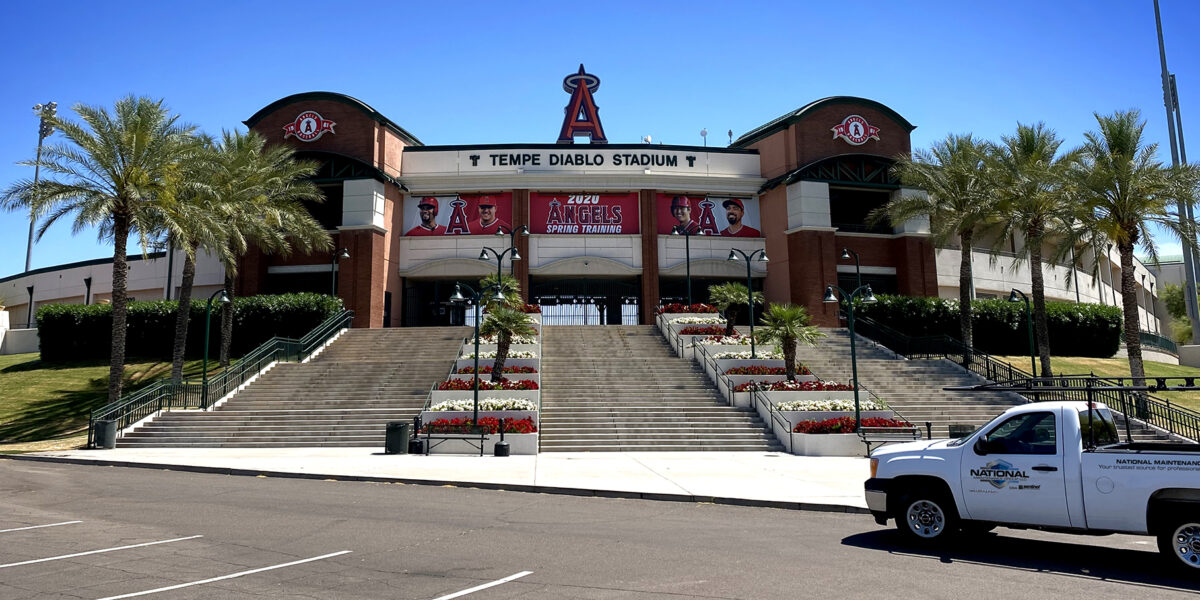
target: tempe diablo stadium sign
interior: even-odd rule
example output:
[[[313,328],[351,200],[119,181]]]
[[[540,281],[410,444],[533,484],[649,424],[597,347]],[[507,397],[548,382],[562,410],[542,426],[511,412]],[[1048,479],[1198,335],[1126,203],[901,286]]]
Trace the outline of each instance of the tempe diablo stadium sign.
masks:
[[[617,194],[554,194],[530,193],[530,233],[547,234],[640,234],[640,223],[637,193]]]

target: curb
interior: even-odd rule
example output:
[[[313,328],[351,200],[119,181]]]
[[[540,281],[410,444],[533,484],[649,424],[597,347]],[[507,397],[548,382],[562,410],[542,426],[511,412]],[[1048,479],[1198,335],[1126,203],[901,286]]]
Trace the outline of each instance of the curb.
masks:
[[[857,514],[870,514],[869,509],[843,505],[749,499],[739,498],[638,492],[497,483],[469,482],[450,480],[440,480],[285,472],[238,468],[164,464],[106,460],[25,455],[0,455],[0,459],[93,466],[102,466],[255,477],[261,476],[291,479],[325,480],[470,488],[476,489],[590,497],[630,499],[688,503],[702,503],[819,512]]]

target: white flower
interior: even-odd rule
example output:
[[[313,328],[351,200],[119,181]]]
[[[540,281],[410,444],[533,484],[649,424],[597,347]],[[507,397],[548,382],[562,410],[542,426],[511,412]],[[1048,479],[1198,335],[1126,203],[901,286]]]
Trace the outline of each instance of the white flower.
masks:
[[[512,337],[511,342],[513,344],[537,344],[538,340],[532,336],[517,335]],[[480,336],[480,344],[496,344],[498,340],[496,336]]]
[[[820,411],[851,412],[855,410],[853,399],[835,399],[828,398],[821,400],[805,400],[780,403],[775,408],[779,411]],[[871,399],[860,399],[860,410],[866,411],[871,410],[884,410],[887,406]]]
[[[479,410],[498,411],[518,410],[523,411],[537,411],[537,404],[529,400],[517,398],[484,398],[479,401]],[[441,402],[432,406],[427,410],[434,411],[474,411],[474,399],[460,399]]]
[[[710,316],[694,317],[681,317],[670,320],[669,324],[724,324],[727,322],[721,317],[715,314]]]
[[[713,336],[702,339],[694,343],[700,345],[751,345],[752,337],[736,335],[734,336]]]
[[[514,359],[537,358],[536,353],[531,351],[511,351],[507,354],[507,358]],[[497,351],[484,351],[479,353],[479,358],[488,359],[494,359],[497,355]],[[469,352],[464,354],[459,358],[466,359],[476,358],[474,352]]]
[[[742,352],[732,351],[713,353],[712,358],[717,359],[751,359],[751,351]],[[768,351],[757,351],[755,358],[762,359],[784,359],[783,352],[776,350]]]

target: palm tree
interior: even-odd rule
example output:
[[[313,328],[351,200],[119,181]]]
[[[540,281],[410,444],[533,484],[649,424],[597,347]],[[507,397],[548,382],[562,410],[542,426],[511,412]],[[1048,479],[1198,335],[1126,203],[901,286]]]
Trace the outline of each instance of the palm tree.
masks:
[[[514,308],[523,306],[523,302],[521,297],[519,281],[514,277],[508,274],[501,274],[498,280],[496,275],[488,275],[479,281],[480,289],[485,290],[496,285],[499,280],[500,290],[505,299],[504,303],[508,306]],[[496,302],[490,299],[487,307],[489,311]]]
[[[1029,255],[1035,336],[1043,374],[1051,371],[1043,266],[1045,244],[1049,238],[1058,241],[1071,238],[1072,243],[1058,244],[1054,259],[1061,259],[1072,248],[1079,204],[1066,192],[1065,175],[1078,158],[1078,151],[1057,154],[1063,141],[1043,123],[1033,125],[1018,124],[1015,135],[1002,137],[1002,143],[991,151],[989,166],[994,171],[991,181],[994,185],[1003,218],[995,239],[999,244],[1011,239],[1020,239],[1022,251]]]
[[[804,307],[791,304],[770,304],[762,318],[763,323],[757,335],[759,340],[766,342],[776,342],[783,350],[787,380],[795,382],[796,372],[796,352],[799,343],[814,345],[826,335],[810,324],[811,318]]]
[[[488,307],[487,316],[480,325],[480,334],[487,336],[496,336],[497,342],[497,352],[492,374],[491,381],[496,382],[500,381],[509,350],[514,336],[525,335],[535,335],[536,331],[531,325],[532,320],[526,313],[511,307],[497,303]]]
[[[709,286],[709,302],[725,313],[727,322],[725,336],[731,336],[734,332],[735,322],[739,308],[749,297],[749,293],[745,285],[734,282],[721,283]],[[764,301],[762,292],[754,292],[753,302],[760,303]]]
[[[201,179],[217,210],[224,237],[208,249],[215,252],[225,268],[224,287],[230,298],[234,297],[238,261],[253,245],[267,254],[287,256],[296,251],[307,254],[327,252],[333,248],[332,240],[321,224],[307,210],[304,202],[323,202],[324,194],[309,180],[319,168],[315,162],[295,160],[293,148],[285,145],[267,146],[265,138],[255,131],[245,133],[224,131],[220,140],[206,155],[206,168]],[[233,302],[222,306],[221,321],[220,365],[228,367],[233,331]]]
[[[1157,262],[1157,248],[1151,234],[1151,225],[1156,225],[1182,240],[1187,248],[1193,243],[1195,232],[1191,226],[1181,225],[1178,213],[1172,209],[1177,201],[1194,202],[1200,178],[1200,169],[1193,165],[1166,167],[1155,159],[1157,144],[1143,144],[1144,124],[1137,109],[1102,116],[1096,112],[1098,130],[1086,133],[1081,162],[1073,172],[1074,182],[1093,218],[1091,224],[1097,237],[1110,239],[1118,248],[1121,265],[1121,284],[1125,339],[1132,378],[1140,379],[1145,376],[1140,341],[1136,282],[1134,274],[1134,251],[1140,245],[1153,262]]]
[[[57,219],[74,214],[73,231],[77,233],[89,227],[98,227],[101,238],[113,240],[112,327],[108,398],[111,403],[120,399],[125,355],[127,308],[127,246],[129,235],[136,233],[143,248],[148,246],[154,226],[153,206],[174,199],[181,186],[181,164],[198,148],[193,126],[180,124],[176,115],[170,115],[162,100],[129,96],[116,101],[112,113],[102,107],[79,104],[72,108],[82,120],[81,124],[55,117],[48,120],[69,143],[44,146],[38,166],[49,175],[36,186],[29,180],[18,181],[0,196],[0,203],[10,209],[25,208],[36,214],[49,214],[39,229],[39,238]]]
[[[884,207],[872,212],[872,219],[889,218],[894,224],[922,217],[929,218],[934,243],[941,246],[956,237],[960,243],[961,250],[959,294],[959,316],[962,341],[969,347],[972,343],[971,299],[973,286],[972,249],[975,238],[998,219],[997,203],[988,180],[989,173],[985,160],[990,144],[973,138],[971,134],[951,134],[928,149],[915,152],[913,156],[898,156],[892,170],[905,186],[921,189],[925,194],[901,192]]]

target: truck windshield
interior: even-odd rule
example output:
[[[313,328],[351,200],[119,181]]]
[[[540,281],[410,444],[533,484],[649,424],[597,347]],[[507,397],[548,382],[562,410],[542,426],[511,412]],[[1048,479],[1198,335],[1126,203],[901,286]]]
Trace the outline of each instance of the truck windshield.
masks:
[[[947,444],[949,446],[959,446],[965,443],[970,438],[976,434],[979,430],[988,428],[998,421],[1003,415],[1002,413],[985,424],[962,437],[955,439]]]

